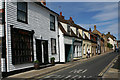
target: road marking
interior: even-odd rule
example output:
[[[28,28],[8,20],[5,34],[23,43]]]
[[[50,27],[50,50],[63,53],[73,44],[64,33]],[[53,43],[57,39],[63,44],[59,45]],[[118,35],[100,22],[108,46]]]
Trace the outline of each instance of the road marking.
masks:
[[[71,77],[71,75],[67,75],[69,76],[65,77],[66,79]]]
[[[108,66],[104,68],[102,72],[97,76],[102,77],[104,74],[113,63],[118,57],[120,55],[118,55],[107,65]]]
[[[74,76],[73,75],[72,79],[78,77],[78,75]]]
[[[84,73],[88,70],[86,68],[84,71],[81,72]]]
[[[79,78],[83,77],[81,76],[77,77]]]
[[[93,76],[90,76],[86,78],[91,78]]]
[[[86,69],[76,69],[69,72],[70,73],[84,73],[88,70]]]
[[[73,67],[78,65],[79,64],[75,64],[75,65],[68,67],[58,70],[54,72],[52,72],[48,74],[38,77],[34,78],[33,80],[42,78],[49,75],[62,71]]]
[[[76,72],[79,73],[84,70],[80,69]]]
[[[83,76],[84,79],[86,76]]]

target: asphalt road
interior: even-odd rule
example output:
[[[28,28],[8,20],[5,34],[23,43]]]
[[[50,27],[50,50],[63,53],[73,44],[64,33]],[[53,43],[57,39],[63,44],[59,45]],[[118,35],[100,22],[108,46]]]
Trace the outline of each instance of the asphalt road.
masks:
[[[40,80],[51,79],[51,80],[56,79],[60,79],[60,80],[64,79],[62,80],[67,79],[73,79],[88,78],[97,78],[99,73],[114,59],[118,54],[119,53],[109,53],[101,56],[99,56],[93,59],[91,59],[82,63],[78,62],[80,63],[77,63],[78,65],[71,67],[67,69],[63,70],[60,71],[49,75],[49,74],[44,75],[44,77],[38,79]]]

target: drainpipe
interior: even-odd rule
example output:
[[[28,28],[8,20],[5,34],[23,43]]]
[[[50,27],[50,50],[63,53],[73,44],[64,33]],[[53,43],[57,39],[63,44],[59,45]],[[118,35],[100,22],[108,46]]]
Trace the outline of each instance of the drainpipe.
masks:
[[[59,64],[60,62],[60,48],[59,37],[60,39],[59,30],[59,26],[57,27],[58,31],[57,29],[58,33],[57,31],[58,37],[58,46],[59,58]],[[56,19],[58,20],[58,18]],[[59,21],[57,21],[57,22],[58,22]]]
[[[5,0],[5,33],[6,37],[5,35],[6,39],[6,57],[7,65],[6,63],[7,67],[7,72],[9,72],[9,65],[8,64],[9,60],[8,57],[9,59],[8,52],[8,33],[7,20],[7,0]]]
[[[72,47],[71,45],[72,49],[71,58],[71,61],[73,61],[74,51],[74,46],[75,38],[73,36],[72,41]]]

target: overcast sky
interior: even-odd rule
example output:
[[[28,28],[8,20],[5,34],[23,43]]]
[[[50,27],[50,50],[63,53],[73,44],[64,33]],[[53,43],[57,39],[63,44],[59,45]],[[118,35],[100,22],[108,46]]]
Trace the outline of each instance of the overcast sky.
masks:
[[[69,19],[70,16],[73,17],[73,21],[74,20],[76,24],[78,24],[83,27],[87,29],[92,28],[92,31],[94,27],[93,27],[95,23],[97,25],[97,29],[102,33],[112,32],[110,33],[112,34],[118,38],[118,2],[47,2],[47,6],[51,9],[58,13],[62,12],[65,17],[65,19]]]

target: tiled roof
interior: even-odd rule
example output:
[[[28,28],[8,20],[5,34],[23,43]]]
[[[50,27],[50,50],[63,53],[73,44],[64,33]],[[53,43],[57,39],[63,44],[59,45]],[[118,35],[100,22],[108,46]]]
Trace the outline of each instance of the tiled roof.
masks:
[[[59,16],[59,14],[45,6],[40,3],[42,2],[34,2],[37,4],[50,11],[54,13]]]
[[[73,20],[66,20],[65,21],[64,16],[59,15],[58,20],[59,21],[70,25],[76,28],[81,29],[87,32],[89,32],[89,31],[76,24],[75,24]]]
[[[109,38],[109,36],[112,40],[116,39],[116,37],[110,34],[106,34],[106,37]]]

